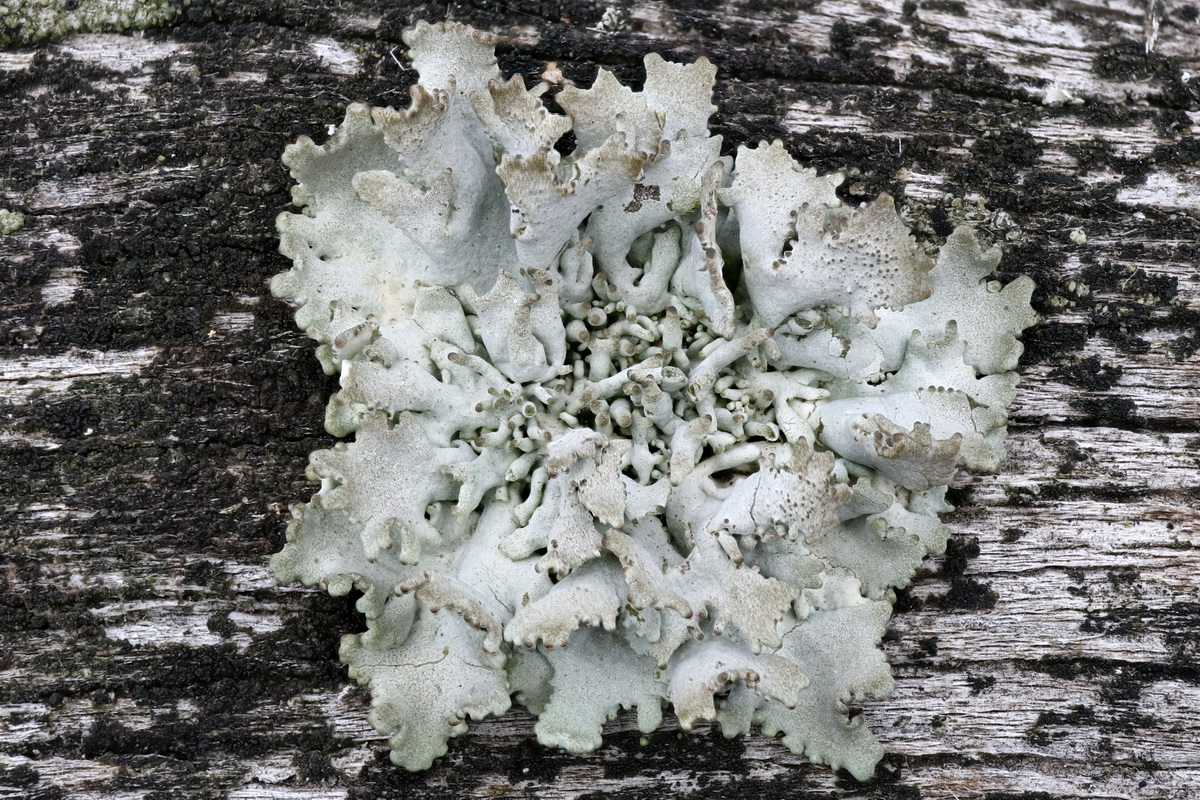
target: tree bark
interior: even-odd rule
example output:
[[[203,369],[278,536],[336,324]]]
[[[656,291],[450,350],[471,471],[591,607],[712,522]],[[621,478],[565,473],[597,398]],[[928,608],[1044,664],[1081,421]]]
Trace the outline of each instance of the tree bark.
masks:
[[[238,798],[621,797],[964,798],[1193,798],[1200,783],[1200,339],[1200,9],[1182,0],[864,0],[728,1],[713,9],[665,0],[404,4],[193,0],[130,27],[120,16],[52,10],[56,26],[11,28],[0,37],[0,208],[23,214],[23,226],[0,237],[0,508],[0,798],[222,796]],[[308,453],[333,443],[322,428],[324,402],[335,387],[265,281],[283,269],[272,218],[290,202],[281,149],[301,134],[322,141],[349,101],[405,106],[413,78],[399,34],[417,20],[456,19],[497,34],[501,69],[536,77],[553,60],[570,80],[589,85],[599,65],[637,83],[645,52],[688,61],[704,54],[719,67],[714,125],[728,149],[779,137],[805,165],[844,172],[847,201],[891,192],[921,237],[936,240],[964,220],[1006,247],[998,278],[1031,275],[1042,324],[1028,332],[1006,463],[1000,475],[962,475],[953,489],[952,546],[901,593],[885,646],[899,685],[891,697],[861,709],[888,752],[871,784],[812,765],[757,734],[728,742],[710,727],[682,736],[676,723],[644,738],[625,715],[612,722],[602,749],[582,757],[538,747],[524,713],[476,723],[428,773],[408,774],[388,764],[385,746],[366,722],[367,698],[336,661],[338,635],[363,626],[349,602],[273,581],[266,561],[281,546],[287,507],[313,492],[303,475]]]

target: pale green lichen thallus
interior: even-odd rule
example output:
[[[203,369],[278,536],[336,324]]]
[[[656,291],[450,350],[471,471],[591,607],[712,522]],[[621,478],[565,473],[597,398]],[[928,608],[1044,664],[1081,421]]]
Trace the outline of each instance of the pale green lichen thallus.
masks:
[[[777,141],[724,156],[708,128],[715,68],[705,60],[685,66],[647,55],[644,89],[635,93],[602,69],[590,90],[566,85],[553,98],[566,115],[550,113],[541,96],[551,87],[501,77],[488,35],[450,23],[418,26],[404,36],[420,79],[407,110],[354,105],[324,146],[303,138],[285,152],[300,212],[280,214],[281,249],[295,264],[271,282],[274,293],[297,304],[296,319],[342,387],[328,405],[327,428],[354,441],[312,454],[310,474],[321,490],[295,510],[286,547],[272,561],[278,580],[320,585],[339,596],[357,588],[369,630],[343,638],[341,654],[353,677],[372,688],[371,722],[388,737],[396,764],[424,770],[473,719],[506,712],[514,699],[538,716],[538,741],[581,753],[599,747],[603,724],[623,708],[636,708],[638,727],[652,732],[671,706],[684,729],[712,719],[731,737],[757,726],[796,752],[866,779],[883,750],[850,705],[888,694],[894,684],[879,644],[895,596],[927,555],[945,548],[945,487],[960,467],[994,471],[1001,461],[1023,330],[1033,323],[1029,279],[989,283],[1000,253],[982,249],[968,228],[952,233],[934,263],[917,246],[888,196],[851,208],[834,194],[841,177],[802,169]],[[554,146],[570,130],[577,144],[565,157]]]

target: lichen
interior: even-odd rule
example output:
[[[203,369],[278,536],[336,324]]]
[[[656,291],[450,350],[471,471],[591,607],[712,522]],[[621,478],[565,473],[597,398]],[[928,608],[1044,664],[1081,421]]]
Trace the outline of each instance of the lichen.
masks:
[[[312,455],[310,474],[322,487],[295,515],[273,567],[279,580],[321,585],[336,596],[356,591],[368,630],[343,639],[341,657],[373,694],[372,723],[390,739],[393,762],[412,770],[427,769],[471,719],[506,712],[514,698],[538,715],[538,741],[582,753],[600,746],[602,725],[622,708],[636,708],[641,731],[658,728],[669,703],[683,728],[714,719],[730,737],[759,725],[794,751],[866,779],[883,752],[851,705],[888,694],[894,683],[879,645],[895,594],[927,555],[944,551],[945,487],[960,467],[995,471],[1001,461],[1022,330],[1032,324],[1031,281],[990,282],[1000,252],[981,248],[970,228],[955,230],[933,264],[916,244],[887,196],[850,208],[835,195],[841,177],[803,169],[777,141],[725,156],[707,128],[715,70],[706,60],[683,66],[648,55],[644,88],[633,92],[602,69],[590,90],[565,86],[554,99],[570,116],[552,114],[542,99],[550,86],[501,78],[490,37],[457,24],[419,25],[404,36],[420,78],[408,110],[350,105],[344,122],[324,146],[303,138],[285,152],[300,212],[280,215],[281,250],[295,265],[272,282],[341,384],[328,406],[327,428],[354,440]],[[555,147],[569,130],[576,144],[568,156]]]
[[[24,214],[18,211],[12,211],[8,209],[0,209],[0,235],[8,235],[16,232],[22,229],[25,223],[25,218]]]
[[[0,6],[0,45],[25,45],[47,40],[55,40],[74,33],[80,33],[142,29],[169,23],[180,15],[191,0],[20,0]]]

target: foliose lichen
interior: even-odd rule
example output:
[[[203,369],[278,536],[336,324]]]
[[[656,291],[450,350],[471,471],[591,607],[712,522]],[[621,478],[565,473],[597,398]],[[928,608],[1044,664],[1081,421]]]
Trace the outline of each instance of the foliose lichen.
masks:
[[[963,227],[949,236],[934,264],[916,244],[888,196],[850,208],[834,194],[841,178],[801,168],[777,141],[721,157],[720,140],[707,130],[715,68],[705,60],[684,66],[647,55],[644,89],[632,91],[602,69],[590,90],[565,85],[553,98],[569,117],[547,110],[546,85],[501,78],[489,36],[450,23],[418,26],[404,36],[420,78],[407,111],[356,105],[324,146],[303,137],[285,152],[300,213],[280,214],[281,250],[295,265],[272,280],[273,292],[297,304],[296,319],[342,387],[328,405],[327,429],[354,440],[311,455],[310,474],[322,487],[294,516],[274,574],[343,595],[355,590],[369,629],[342,639],[341,658],[373,694],[371,722],[390,739],[393,762],[424,770],[473,719],[505,713],[514,698],[537,715],[538,741],[582,753],[600,746],[602,725],[622,708],[636,708],[639,728],[653,731],[670,703],[683,728],[714,719],[730,737],[757,726],[798,753],[866,779],[883,751],[851,705],[888,694],[894,684],[879,645],[894,597],[925,557],[945,549],[945,487],[960,467],[993,471],[1000,465],[1023,330],[1034,322],[1030,280],[988,281],[1000,258]],[[569,130],[576,144],[565,157],[554,147]]]

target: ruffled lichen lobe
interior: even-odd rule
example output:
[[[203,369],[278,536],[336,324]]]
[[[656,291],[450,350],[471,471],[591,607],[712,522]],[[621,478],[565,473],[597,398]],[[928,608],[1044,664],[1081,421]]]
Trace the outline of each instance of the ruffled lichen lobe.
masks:
[[[969,228],[954,232],[933,264],[912,238],[888,197],[849,208],[834,193],[840,179],[804,169],[776,141],[724,157],[707,128],[716,69],[705,60],[682,66],[648,55],[643,91],[631,91],[602,69],[590,90],[566,86],[554,98],[569,116],[551,113],[542,99],[550,87],[501,77],[489,37],[457,24],[419,25],[404,37],[421,78],[406,111],[354,105],[326,145],[303,138],[285,152],[300,213],[280,214],[281,250],[294,265],[271,282],[274,293],[292,301],[325,369],[341,379],[326,416],[329,431],[354,440],[311,455],[310,476],[322,485],[309,504],[295,508],[286,546],[272,561],[276,575],[344,594],[357,589],[369,630],[343,639],[342,658],[373,694],[372,723],[389,738],[397,765],[424,770],[473,719],[505,712],[515,698],[536,714],[539,741],[580,753],[600,746],[602,725],[622,708],[636,708],[639,728],[653,731],[670,704],[684,728],[714,719],[730,737],[759,725],[794,751],[866,779],[883,751],[850,706],[891,691],[891,675],[879,646],[896,588],[907,584],[924,557],[944,550],[945,487],[960,466],[993,471],[1000,464],[1022,330],[1034,322],[1027,278],[1003,286],[988,280],[1000,254],[982,249]],[[576,148],[564,156],[554,145],[573,130]]]

